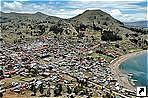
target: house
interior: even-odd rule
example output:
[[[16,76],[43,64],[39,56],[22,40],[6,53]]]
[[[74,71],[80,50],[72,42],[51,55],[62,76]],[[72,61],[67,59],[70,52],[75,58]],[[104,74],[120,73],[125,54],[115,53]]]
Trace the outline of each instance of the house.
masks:
[[[4,94],[2,93],[6,92],[6,90],[0,83],[0,93],[1,93]]]

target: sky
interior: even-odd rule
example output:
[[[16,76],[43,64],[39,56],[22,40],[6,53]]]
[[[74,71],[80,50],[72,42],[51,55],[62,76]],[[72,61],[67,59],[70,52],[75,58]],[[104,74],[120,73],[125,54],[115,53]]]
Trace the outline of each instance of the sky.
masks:
[[[146,0],[0,0],[0,10],[4,12],[9,12],[28,13],[32,13],[41,12],[45,14],[46,14],[63,18],[70,18],[82,13],[86,10],[95,10],[99,9],[107,13],[108,13],[115,18],[123,22],[128,22],[139,21],[148,20],[148,16],[147,9],[148,9]]]

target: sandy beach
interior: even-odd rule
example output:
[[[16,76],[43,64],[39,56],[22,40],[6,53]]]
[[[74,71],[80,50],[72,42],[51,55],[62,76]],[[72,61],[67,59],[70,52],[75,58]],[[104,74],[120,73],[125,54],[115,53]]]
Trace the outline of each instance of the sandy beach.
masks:
[[[122,73],[120,69],[119,70],[119,65],[123,62],[131,57],[138,55],[144,52],[147,52],[147,50],[145,50],[143,51],[135,52],[124,55],[117,58],[113,60],[109,66],[110,66],[111,70],[116,78],[117,80],[120,84],[121,85],[125,88],[126,88],[132,91],[136,90],[136,88],[132,85],[128,79],[130,77],[126,74]]]

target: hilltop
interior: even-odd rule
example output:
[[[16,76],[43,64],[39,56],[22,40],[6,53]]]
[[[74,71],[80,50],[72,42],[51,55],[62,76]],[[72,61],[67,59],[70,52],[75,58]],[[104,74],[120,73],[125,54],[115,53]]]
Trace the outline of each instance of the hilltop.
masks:
[[[115,19],[109,14],[100,10],[87,10],[81,14],[78,15],[74,17],[69,19],[71,23],[75,23],[77,25],[81,23],[85,24],[86,25],[92,26],[93,24],[93,23],[97,25],[97,26],[104,27],[111,27],[112,25],[117,26],[123,26],[123,23]]]

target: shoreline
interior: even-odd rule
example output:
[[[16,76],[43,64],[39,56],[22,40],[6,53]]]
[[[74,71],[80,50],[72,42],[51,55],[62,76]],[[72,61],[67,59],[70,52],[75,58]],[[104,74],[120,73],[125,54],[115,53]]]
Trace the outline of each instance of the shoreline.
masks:
[[[128,74],[121,72],[120,68],[119,67],[121,63],[134,56],[140,55],[141,54],[145,52],[147,52],[147,50],[143,50],[143,51],[134,52],[126,54],[117,58],[116,58],[110,62],[112,63],[109,64],[109,68],[110,67],[112,72],[117,80],[117,83],[118,81],[120,85],[129,90],[134,91],[136,90],[136,87],[130,83],[132,82],[129,81],[129,77]]]

